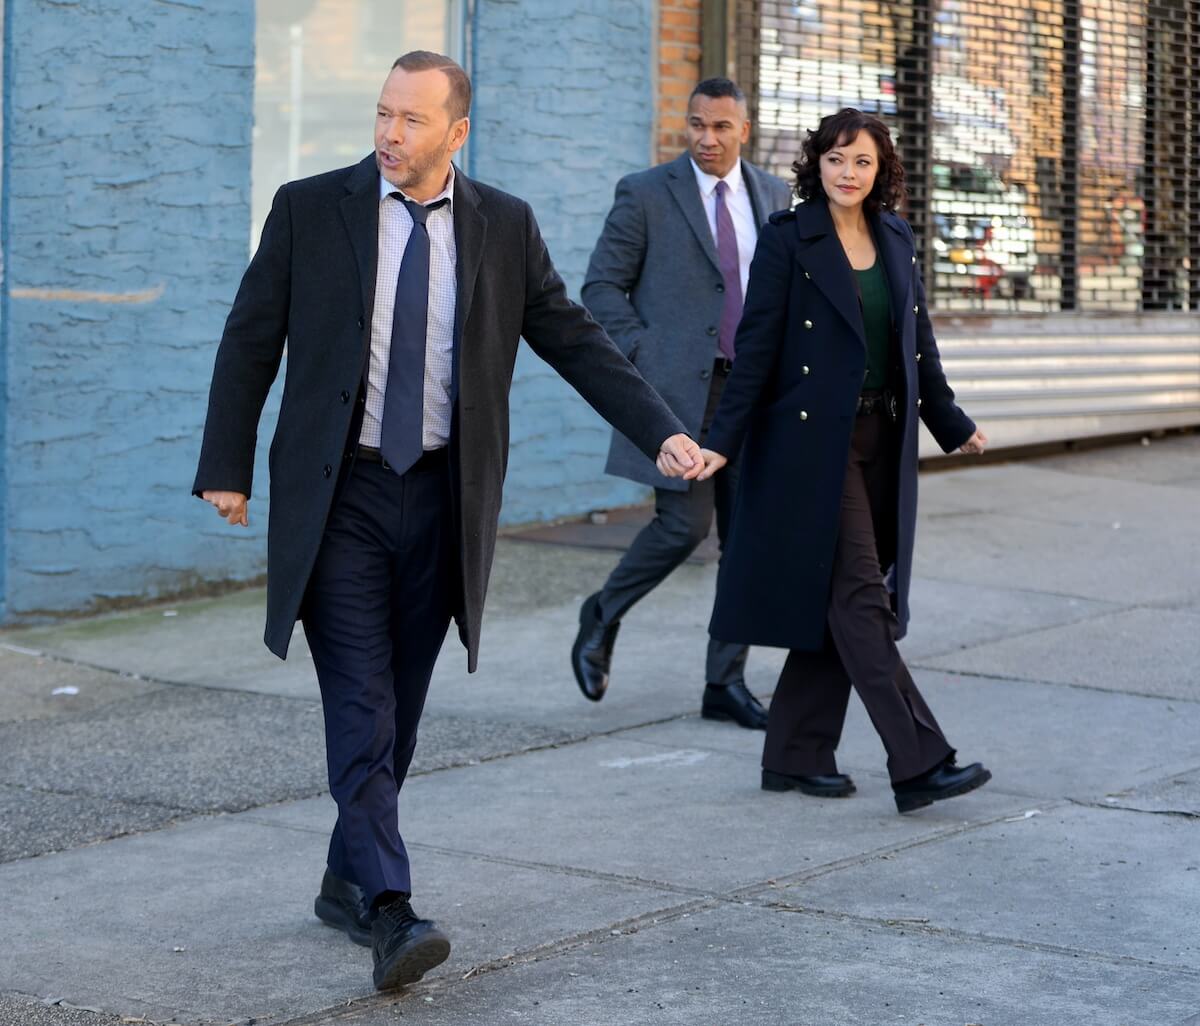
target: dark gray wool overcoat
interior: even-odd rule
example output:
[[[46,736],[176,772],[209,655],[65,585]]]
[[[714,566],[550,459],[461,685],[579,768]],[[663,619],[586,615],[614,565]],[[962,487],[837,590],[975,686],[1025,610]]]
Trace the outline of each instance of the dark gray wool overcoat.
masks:
[[[815,200],[773,215],[760,235],[736,341],[736,359],[705,446],[730,458],[741,452],[741,475],[729,534],[721,562],[711,635],[726,641],[815,651],[823,646],[841,498],[859,396],[866,368],[866,342],[856,283],[824,200]],[[876,524],[876,531],[894,531],[895,565],[889,577],[899,637],[906,632],[917,506],[918,422],[923,420],[943,450],[951,452],[971,437],[976,427],[959,407],[945,378],[927,310],[911,229],[901,217],[886,211],[869,220],[890,287],[893,325],[892,386],[897,392],[895,511],[890,523]]]
[[[357,165],[285,185],[277,192],[256,253],[243,278],[218,348],[195,490],[228,490],[250,495],[257,423],[286,346],[285,384],[277,426],[271,446],[266,645],[284,658],[334,498],[340,467],[356,443],[376,281],[379,177],[373,153]],[[480,626],[495,543],[509,443],[509,388],[521,336],[603,416],[653,459],[664,439],[685,429],[584,309],[570,301],[552,264],[528,203],[456,173],[452,205],[457,252],[456,381],[450,456],[460,543],[461,591],[457,620],[471,671],[477,666]]]

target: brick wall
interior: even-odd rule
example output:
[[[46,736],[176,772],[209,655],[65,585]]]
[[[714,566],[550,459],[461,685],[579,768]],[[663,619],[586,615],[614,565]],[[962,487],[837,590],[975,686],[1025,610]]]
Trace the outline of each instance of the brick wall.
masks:
[[[688,96],[700,78],[701,60],[701,0],[659,0],[658,71],[658,94],[656,108],[657,133],[656,138],[657,161],[661,163],[674,158],[686,148],[684,126]]]

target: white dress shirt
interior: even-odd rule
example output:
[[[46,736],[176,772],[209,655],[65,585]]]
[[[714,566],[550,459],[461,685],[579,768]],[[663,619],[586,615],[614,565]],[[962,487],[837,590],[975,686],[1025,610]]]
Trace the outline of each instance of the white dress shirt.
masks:
[[[726,199],[734,227],[737,240],[742,295],[744,300],[748,284],[750,266],[757,243],[758,229],[749,193],[743,175],[740,159],[724,178],[728,188]],[[722,179],[704,172],[691,159],[715,248],[717,244],[716,205],[716,184]]]
[[[454,333],[457,296],[456,251],[452,207],[455,172],[452,165],[445,189],[429,203],[445,198],[451,201],[428,215],[427,228],[430,239],[429,292],[423,394],[423,449],[430,450],[446,446],[450,436]],[[380,185],[377,268],[365,410],[359,444],[379,448],[389,363],[396,289],[401,262],[414,222],[403,203],[390,194],[402,192],[380,175]]]

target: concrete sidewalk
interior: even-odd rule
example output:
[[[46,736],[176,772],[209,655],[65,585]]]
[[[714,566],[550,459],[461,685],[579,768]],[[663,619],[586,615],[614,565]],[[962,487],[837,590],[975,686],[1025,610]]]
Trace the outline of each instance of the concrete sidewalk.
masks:
[[[468,678],[460,646],[447,642],[400,814],[413,857],[416,910],[439,921],[455,943],[450,960],[408,993],[381,997],[370,988],[370,956],[310,914],[334,811],[326,793],[318,694],[301,632],[286,664],[261,648],[261,591],[0,635],[0,1026],[95,1026],[131,1022],[224,1024],[756,1024],[956,1026],[1200,1026],[1200,435],[1157,442],[923,476],[913,631],[903,646],[921,686],[964,760],[982,759],[995,773],[988,788],[902,818],[894,812],[881,746],[855,701],[839,759],[860,785],[852,800],[824,801],[757,789],[762,735],[697,718],[715,566],[689,562],[624,621],[609,695],[596,706],[578,696],[567,661],[579,603],[615,562],[616,553],[507,539],[501,543],[479,673]],[[748,682],[765,699],[784,653],[755,650]]]

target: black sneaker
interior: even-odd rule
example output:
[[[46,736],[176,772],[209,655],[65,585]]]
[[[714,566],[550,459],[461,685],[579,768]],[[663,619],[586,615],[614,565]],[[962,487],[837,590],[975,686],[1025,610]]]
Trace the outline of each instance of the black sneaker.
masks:
[[[431,921],[418,918],[414,913],[407,897],[400,897],[378,909],[372,925],[372,950],[374,962],[373,984],[377,990],[388,990],[408,986],[420,980],[424,974],[446,960],[450,952],[450,942],[444,933]]]

